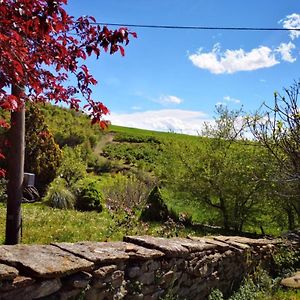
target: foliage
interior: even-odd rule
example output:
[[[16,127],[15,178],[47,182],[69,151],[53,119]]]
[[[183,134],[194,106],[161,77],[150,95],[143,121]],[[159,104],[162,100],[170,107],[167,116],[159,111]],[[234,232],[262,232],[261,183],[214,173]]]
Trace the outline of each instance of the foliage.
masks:
[[[45,204],[46,204],[51,207],[55,208],[64,209],[73,209],[75,204],[75,196],[67,187],[67,182],[62,178],[56,178],[50,185],[45,196],[43,200]]]
[[[38,106],[33,104],[31,104],[27,107],[25,123],[26,130],[25,137],[26,148],[25,149],[25,171],[36,174],[36,181],[35,185],[42,193],[48,184],[56,177],[56,173],[62,158],[62,153],[58,146],[54,141],[52,134],[50,133],[46,124],[42,113]]]
[[[249,122],[253,134],[256,138],[268,151],[273,157],[277,164],[277,171],[274,175],[274,179],[278,184],[279,187],[276,192],[284,202],[279,204],[284,206],[289,218],[290,229],[295,228],[293,212],[296,212],[299,219],[300,214],[300,203],[299,199],[300,183],[300,166],[299,162],[300,150],[300,119],[298,98],[300,94],[300,82],[295,82],[292,86],[284,89],[283,94],[275,92],[274,99],[274,105],[271,107],[265,104],[261,108],[255,115],[249,118]]]
[[[7,200],[7,193],[6,189],[7,181],[3,178],[1,178],[0,181],[0,202],[4,202],[4,204]]]
[[[82,160],[79,152],[74,151],[68,147],[63,148],[63,159],[61,165],[58,170],[57,172],[58,176],[66,180],[67,184],[68,187],[72,187],[77,181],[85,177],[86,175],[86,165]]]
[[[90,125],[90,118],[85,113],[78,111],[70,110],[62,107],[58,107],[50,104],[46,104],[41,107],[41,110],[49,127],[49,128],[54,135],[55,142],[59,144],[61,148],[66,145],[73,147],[84,143],[90,145],[87,147],[94,148],[97,142],[101,137],[103,133],[97,127]]]
[[[221,116],[217,120],[216,127],[206,128],[206,134],[211,138],[199,138],[199,141],[193,145],[189,142],[183,141],[175,143],[173,142],[166,146],[163,164],[161,175],[164,180],[166,187],[180,193],[185,193],[190,194],[190,198],[197,199],[202,205],[211,211],[217,213],[213,222],[218,225],[222,225],[226,229],[233,229],[240,232],[254,214],[267,202],[267,179],[269,167],[269,158],[266,152],[259,146],[249,141],[237,140],[237,137],[243,133],[243,128],[227,128],[227,126],[233,126],[237,121],[240,115],[236,112],[230,112],[226,110],[220,110]]]
[[[149,180],[141,174],[135,175],[136,174],[127,175],[117,174],[112,177],[107,177],[101,181],[104,181],[103,187],[103,191],[105,195],[107,205],[109,209],[113,211],[124,210],[132,210],[134,211],[141,210],[145,205],[148,195],[154,184],[150,178]]]
[[[272,263],[272,274],[275,276],[283,276],[291,273],[296,270],[297,267],[299,267],[300,261],[300,250],[291,246],[287,247],[288,246],[284,246],[280,248],[272,255],[273,262]]]
[[[94,210],[100,213],[103,209],[104,196],[103,195],[101,186],[97,180],[92,178],[86,177],[78,181],[74,187],[76,195],[76,204],[75,206],[77,210],[84,211],[90,211]]]
[[[8,110],[16,110],[22,106],[23,99],[8,94],[7,90],[2,88],[17,84],[28,88],[29,95],[27,99],[37,101],[62,101],[68,104],[73,108],[79,109],[80,98],[76,95],[80,92],[87,101],[87,108],[94,122],[99,122],[102,116],[108,112],[107,108],[101,103],[94,102],[91,97],[91,85],[98,83],[89,72],[88,68],[82,63],[88,56],[94,55],[98,58],[102,49],[112,54],[118,51],[124,56],[124,49],[120,44],[124,43],[128,44],[130,34],[136,37],[136,33],[131,33],[125,28],[113,31],[104,26],[93,25],[94,17],[81,17],[76,20],[67,14],[64,8],[66,1],[62,0],[46,2],[41,0],[35,1],[24,0],[20,1],[4,0],[1,4],[0,35],[1,33],[0,56],[3,58],[0,63],[1,76],[1,107]],[[70,74],[74,75],[78,85],[72,86],[66,86]]]
[[[168,219],[169,213],[168,208],[164,201],[163,197],[160,190],[158,186],[155,186],[150,193],[147,199],[146,205],[141,214],[141,220],[146,221],[164,221]]]
[[[208,300],[224,300],[223,293],[218,289],[213,289],[210,294],[208,298]]]

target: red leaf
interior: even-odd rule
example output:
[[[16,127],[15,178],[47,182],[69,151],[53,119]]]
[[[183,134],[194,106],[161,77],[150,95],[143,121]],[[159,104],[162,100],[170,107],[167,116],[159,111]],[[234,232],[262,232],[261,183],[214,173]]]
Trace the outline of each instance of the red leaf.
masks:
[[[121,46],[119,46],[119,49],[122,56],[125,56],[125,51],[123,47]]]

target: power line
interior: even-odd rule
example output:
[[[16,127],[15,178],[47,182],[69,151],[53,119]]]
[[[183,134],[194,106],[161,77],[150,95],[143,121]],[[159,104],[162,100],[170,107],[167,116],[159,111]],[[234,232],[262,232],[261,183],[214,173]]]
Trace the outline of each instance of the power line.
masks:
[[[170,29],[191,30],[217,30],[238,31],[289,31],[293,30],[296,31],[300,31],[300,28],[275,28],[269,27],[271,28],[263,27],[225,27],[203,26],[185,26],[163,25],[156,25],[134,24],[112,23],[96,22],[91,22],[91,24],[96,25],[105,25],[112,26],[125,27],[140,28],[161,29]]]

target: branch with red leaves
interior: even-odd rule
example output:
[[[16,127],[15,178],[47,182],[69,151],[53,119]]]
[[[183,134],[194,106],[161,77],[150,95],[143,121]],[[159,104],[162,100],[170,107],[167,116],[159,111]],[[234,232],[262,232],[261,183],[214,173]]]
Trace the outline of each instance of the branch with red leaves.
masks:
[[[136,33],[130,31],[126,28],[120,28],[116,30],[110,30],[105,26],[93,25],[97,21],[92,17],[81,17],[76,20],[65,11],[62,5],[67,5],[67,0],[0,0],[0,108],[10,111],[17,111],[26,101],[41,102],[63,102],[73,109],[79,110],[82,97],[86,100],[85,110],[90,114],[92,123],[98,123],[102,128],[107,126],[107,122],[102,119],[109,111],[102,103],[92,99],[92,86],[98,83],[90,73],[83,61],[93,54],[98,59],[102,51],[113,54],[119,51],[123,57],[125,55],[123,45],[128,45],[130,36],[136,38]],[[21,98],[17,98],[7,92],[7,88],[13,85],[19,85],[25,87],[28,93]],[[70,75],[75,77],[76,85],[66,85]],[[8,126],[4,121],[0,121],[0,126]]]

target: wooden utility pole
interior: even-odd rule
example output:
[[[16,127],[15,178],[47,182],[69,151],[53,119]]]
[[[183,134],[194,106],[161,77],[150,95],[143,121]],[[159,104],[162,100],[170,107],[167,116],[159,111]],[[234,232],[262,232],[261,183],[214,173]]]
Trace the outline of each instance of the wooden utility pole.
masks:
[[[7,159],[8,163],[8,177],[7,192],[8,196],[7,205],[6,228],[5,244],[10,245],[20,243],[21,239],[21,223],[22,225],[21,215],[22,189],[24,173],[24,163],[25,141],[25,104],[20,109],[11,113],[11,127],[9,131],[9,151]],[[24,94],[24,88],[13,84],[12,89],[12,94],[18,98],[22,97]]]

